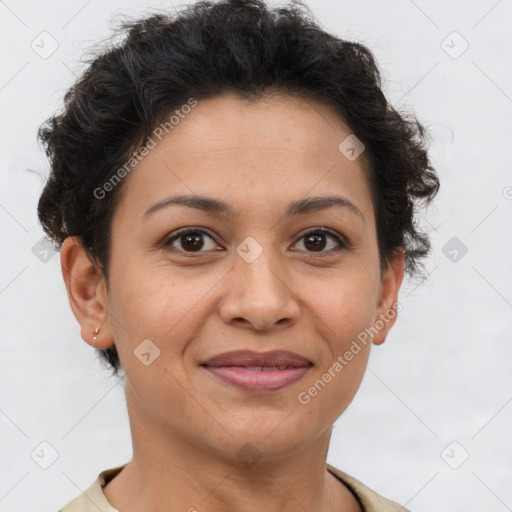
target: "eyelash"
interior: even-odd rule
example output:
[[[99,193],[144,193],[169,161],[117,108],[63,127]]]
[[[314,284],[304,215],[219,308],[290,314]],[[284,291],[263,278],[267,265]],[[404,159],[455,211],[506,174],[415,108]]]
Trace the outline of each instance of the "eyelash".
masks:
[[[314,228],[303,235],[298,239],[296,243],[309,235],[319,233],[327,235],[335,240],[339,247],[337,248],[326,251],[314,252],[316,251],[305,251],[317,257],[321,257],[330,255],[334,252],[338,252],[346,249],[350,246],[343,238],[334,231],[326,228]],[[212,235],[202,228],[184,228],[183,230],[179,231],[173,236],[167,240],[164,244],[166,247],[170,245],[175,241],[188,234],[201,234],[209,237],[215,241]],[[178,248],[178,251],[191,256],[199,255],[206,251],[185,251]]]

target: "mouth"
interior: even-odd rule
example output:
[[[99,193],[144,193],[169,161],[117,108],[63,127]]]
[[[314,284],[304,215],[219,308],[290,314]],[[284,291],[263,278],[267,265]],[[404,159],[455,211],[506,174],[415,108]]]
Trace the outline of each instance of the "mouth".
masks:
[[[230,385],[244,391],[264,393],[277,391],[291,385],[301,379],[310,369],[314,364],[297,354],[286,351],[275,351],[263,353],[248,351],[238,351],[221,354],[199,365],[205,369],[213,376]]]

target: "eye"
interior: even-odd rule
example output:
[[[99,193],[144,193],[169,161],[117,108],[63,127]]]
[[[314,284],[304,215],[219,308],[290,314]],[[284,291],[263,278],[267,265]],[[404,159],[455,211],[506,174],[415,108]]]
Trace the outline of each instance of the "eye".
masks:
[[[179,245],[178,250],[185,252],[200,252],[205,247],[205,243],[203,239],[204,235],[214,241],[211,235],[203,229],[195,228],[187,228],[180,231],[166,242],[164,246],[170,246],[175,248],[175,241]],[[213,246],[209,249],[215,248]]]
[[[307,252],[312,252],[321,253],[321,255],[338,251],[346,248],[349,246],[345,242],[337,233],[325,228],[318,228],[308,232],[298,240],[305,240],[301,243],[307,248]],[[335,241],[334,247],[326,251],[323,249],[328,245],[327,238]]]

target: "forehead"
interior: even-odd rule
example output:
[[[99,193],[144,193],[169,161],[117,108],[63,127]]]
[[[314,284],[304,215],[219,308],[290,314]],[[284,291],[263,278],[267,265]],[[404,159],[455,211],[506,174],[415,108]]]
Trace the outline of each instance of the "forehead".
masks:
[[[183,116],[178,125],[174,127],[169,135],[170,145],[191,157],[210,151],[220,152],[226,150],[248,154],[262,150],[279,153],[286,152],[291,158],[295,155],[303,159],[318,158],[320,152],[326,158],[338,155],[338,147],[342,139],[351,134],[351,130],[331,106],[312,99],[280,92],[255,100],[244,99],[233,93],[226,93],[211,99],[202,100],[191,110],[190,114]],[[194,152],[187,152],[187,144],[195,144]]]
[[[268,208],[277,200],[289,196],[298,199],[307,195],[323,195],[337,189],[361,204],[360,208],[372,208],[366,177],[366,161],[364,153],[354,160],[349,160],[338,147],[352,132],[332,107],[317,101],[279,92],[259,100],[245,100],[230,92],[211,99],[198,101],[160,140],[154,137],[155,145],[128,176],[123,196],[129,196],[131,208],[142,208],[172,193],[211,195],[225,198],[226,202],[238,201],[240,205],[258,202]]]

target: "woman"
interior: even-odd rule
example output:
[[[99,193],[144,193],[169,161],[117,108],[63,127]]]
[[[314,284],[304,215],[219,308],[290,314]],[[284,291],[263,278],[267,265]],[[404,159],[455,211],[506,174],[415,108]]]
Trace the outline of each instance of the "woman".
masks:
[[[258,0],[200,2],[174,15],[155,15],[122,26],[125,39],[99,54],[66,95],[64,111],[48,120],[39,132],[53,168],[39,202],[38,215],[47,234],[58,244],[70,304],[84,338],[124,380],[133,446],[132,461],[103,472],[86,492],[62,508],[62,512],[94,510],[139,512],[151,510],[182,511],[397,511],[406,509],[372,491],[362,483],[326,463],[332,425],[353,400],[363,377],[372,344],[383,344],[400,308],[398,294],[405,271],[416,277],[431,243],[414,225],[418,198],[430,203],[440,184],[424,147],[424,128],[415,120],[404,118],[388,104],[380,88],[380,75],[370,51],[360,44],[344,41],[322,31],[302,4],[271,10]]]

